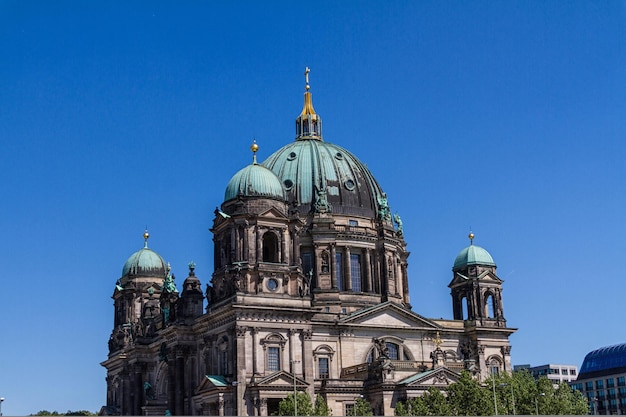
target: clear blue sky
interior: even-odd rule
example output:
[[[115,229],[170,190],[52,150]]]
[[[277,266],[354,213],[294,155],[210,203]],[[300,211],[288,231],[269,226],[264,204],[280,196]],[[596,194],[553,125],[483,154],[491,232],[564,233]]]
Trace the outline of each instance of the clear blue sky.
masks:
[[[150,246],[172,264],[179,289],[191,259],[203,284],[211,278],[213,209],[221,203],[228,178],[251,161],[249,145],[256,136],[260,160],[295,138],[294,121],[301,109],[305,66],[309,66],[314,105],[324,120],[324,139],[349,149],[368,165],[388,195],[392,211],[401,214],[408,246],[411,299],[414,311],[427,317],[453,317],[448,285],[455,256],[466,244],[470,226],[476,235],[475,243],[490,251],[504,280],[504,311],[509,325],[520,329],[511,339],[514,364],[566,363],[580,366],[588,350],[625,341],[623,305],[626,283],[623,273],[626,245],[626,3],[622,1],[488,1],[144,2],[1,1],[0,6],[0,259],[2,266],[0,316],[0,393],[4,415],[35,413],[40,410],[99,409],[105,402],[105,369],[98,364],[107,357],[107,341],[113,325],[112,291],[127,257],[143,245],[141,234],[147,224],[151,233]]]

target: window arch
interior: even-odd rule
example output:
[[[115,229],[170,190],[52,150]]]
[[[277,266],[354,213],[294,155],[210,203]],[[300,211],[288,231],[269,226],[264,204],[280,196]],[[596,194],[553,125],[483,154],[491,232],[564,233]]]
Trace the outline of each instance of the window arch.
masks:
[[[388,357],[392,360],[413,361],[415,360],[413,355],[409,348],[404,343],[403,339],[392,336],[388,336],[380,339],[384,340],[385,352]],[[375,346],[375,342],[372,342],[372,346],[368,351],[365,357],[365,362],[371,363],[380,356],[379,353],[379,347]]]
[[[262,345],[265,352],[265,368],[267,372],[276,372],[282,370],[282,356],[286,340],[283,336],[277,333],[273,333],[266,336],[261,342]]]
[[[485,293],[485,295],[484,314],[486,318],[495,318],[495,304],[493,292],[489,291]]]
[[[497,375],[503,370],[502,367],[503,362],[502,361],[500,357],[496,355],[493,355],[488,358],[486,362],[487,362],[489,371],[491,375]]]
[[[278,254],[278,239],[275,233],[268,231],[263,236],[262,241],[263,247],[262,252],[263,258],[263,262],[279,263]]]
[[[331,378],[331,368],[332,359],[334,354],[334,350],[330,346],[326,345],[319,345],[313,352],[314,360],[317,364],[315,378],[322,379],[327,379]]]

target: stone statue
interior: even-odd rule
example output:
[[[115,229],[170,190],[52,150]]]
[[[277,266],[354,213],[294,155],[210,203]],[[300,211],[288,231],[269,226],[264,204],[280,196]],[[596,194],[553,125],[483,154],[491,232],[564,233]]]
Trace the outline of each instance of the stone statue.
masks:
[[[384,339],[374,338],[372,340],[378,352],[378,354],[380,358],[389,358],[389,350]]]
[[[331,211],[331,207],[327,200],[327,193],[325,188],[320,190],[316,188],[316,200],[314,206],[315,212],[320,213],[326,213]]]
[[[396,212],[393,217],[395,224],[396,222],[397,228],[397,234],[400,236],[404,235],[403,234],[403,224],[401,219],[399,215]]]
[[[386,193],[383,193],[382,196],[377,197],[378,202],[379,206],[378,215],[381,220],[387,221],[391,221],[391,214],[387,199],[387,197]]]
[[[152,385],[147,381],[145,382],[144,383],[144,393],[147,400],[154,400],[154,394]]]

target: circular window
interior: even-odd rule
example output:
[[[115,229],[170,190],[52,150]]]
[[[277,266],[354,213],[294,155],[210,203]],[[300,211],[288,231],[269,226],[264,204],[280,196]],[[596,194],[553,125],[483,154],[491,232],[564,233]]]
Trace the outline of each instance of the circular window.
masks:
[[[290,153],[287,158],[289,161],[294,160],[297,156],[298,155],[294,152],[290,152]]]
[[[354,181],[350,179],[349,179],[344,182],[344,185],[346,189],[351,191],[354,190],[355,186],[356,185]]]
[[[292,180],[288,179],[284,180],[284,185],[286,189],[287,190],[291,190],[293,188],[294,184]]]
[[[278,282],[276,279],[272,278],[271,278],[267,280],[267,286],[270,291],[276,291],[276,290],[278,287]]]
[[[343,154],[341,152],[337,152],[335,156],[336,159],[341,160],[343,159]]]

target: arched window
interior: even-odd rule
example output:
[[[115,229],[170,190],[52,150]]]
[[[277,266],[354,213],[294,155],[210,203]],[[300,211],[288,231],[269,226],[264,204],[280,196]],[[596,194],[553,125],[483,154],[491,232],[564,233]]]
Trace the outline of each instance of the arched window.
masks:
[[[495,318],[495,310],[494,299],[493,294],[489,293],[486,293],[485,304],[485,317],[490,318]]]
[[[399,353],[399,348],[397,344],[389,342],[386,342],[387,352],[389,359],[394,360],[400,360]]]
[[[278,263],[278,240],[276,236],[273,232],[266,232],[263,236],[263,262],[267,262]]]
[[[468,304],[468,300],[467,297],[462,297],[461,299],[462,315],[462,319],[464,320],[468,320],[469,318],[468,312],[469,312]]]

